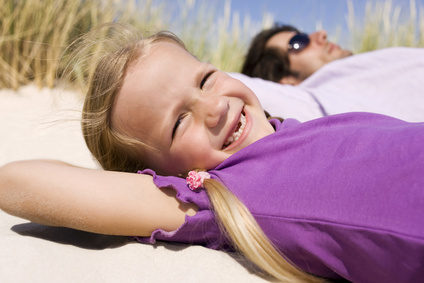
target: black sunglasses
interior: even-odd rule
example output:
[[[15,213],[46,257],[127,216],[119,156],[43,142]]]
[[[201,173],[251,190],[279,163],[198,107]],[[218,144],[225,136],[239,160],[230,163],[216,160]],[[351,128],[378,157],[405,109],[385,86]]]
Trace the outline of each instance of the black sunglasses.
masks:
[[[288,46],[288,50],[289,54],[291,52],[296,53],[300,52],[309,45],[310,41],[308,34],[304,33],[296,33],[289,41]]]

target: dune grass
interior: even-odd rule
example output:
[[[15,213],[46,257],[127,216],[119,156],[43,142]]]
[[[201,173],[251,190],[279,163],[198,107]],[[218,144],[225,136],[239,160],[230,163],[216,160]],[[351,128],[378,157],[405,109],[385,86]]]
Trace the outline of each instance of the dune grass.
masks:
[[[387,47],[397,46],[420,47],[424,47],[424,12],[423,7],[417,7],[415,0],[409,0],[409,11],[404,11],[398,6],[394,5],[391,0],[372,2],[368,2],[365,7],[365,17],[360,21],[355,17],[354,10],[354,4],[352,0],[348,0],[348,12],[347,21],[350,34],[350,38],[352,49],[356,52],[364,52]]]
[[[70,42],[93,27],[103,23],[112,21],[130,24],[148,33],[170,28],[183,39],[190,51],[202,60],[208,61],[225,71],[239,71],[250,40],[261,28],[272,26],[273,18],[271,13],[264,13],[262,22],[253,22],[248,15],[242,18],[236,11],[231,11],[230,0],[226,1],[223,11],[217,11],[212,1],[181,0],[177,1],[143,0],[41,0],[0,0],[0,88],[15,88],[33,82],[40,87],[54,87],[63,72],[59,63],[61,55]],[[365,18],[360,20],[354,15],[354,1],[348,0],[349,12],[346,16],[349,28],[349,35],[352,49],[356,52],[362,52],[390,46],[424,46],[424,11],[422,7],[417,7],[414,0],[410,0],[409,11],[402,11],[389,0],[381,1],[371,1],[365,8]],[[87,72],[80,71],[79,77],[87,77]]]
[[[143,1],[143,9],[137,9],[136,0],[121,1],[105,0],[30,0],[26,1],[14,0],[0,0],[0,88],[15,88],[34,81],[39,87],[54,87],[57,75],[61,73],[59,60],[64,50],[73,40],[93,27],[103,23],[117,20],[131,24],[139,28],[153,30],[166,28],[161,19],[161,7],[152,3],[154,1]]]

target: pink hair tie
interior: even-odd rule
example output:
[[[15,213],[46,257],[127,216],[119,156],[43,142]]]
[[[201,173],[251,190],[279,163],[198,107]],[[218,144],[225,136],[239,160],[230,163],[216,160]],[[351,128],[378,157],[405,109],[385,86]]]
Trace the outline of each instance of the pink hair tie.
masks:
[[[190,171],[186,179],[187,185],[189,186],[190,190],[195,191],[199,188],[201,188],[203,187],[203,183],[205,179],[210,179],[210,175],[208,172],[202,171]]]

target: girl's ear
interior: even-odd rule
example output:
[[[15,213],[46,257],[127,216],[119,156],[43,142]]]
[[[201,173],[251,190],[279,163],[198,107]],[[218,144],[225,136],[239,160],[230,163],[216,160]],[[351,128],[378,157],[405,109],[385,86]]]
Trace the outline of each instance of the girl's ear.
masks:
[[[281,84],[297,85],[299,84],[303,81],[302,80],[295,76],[291,75],[287,76],[286,76],[280,79],[279,82]]]

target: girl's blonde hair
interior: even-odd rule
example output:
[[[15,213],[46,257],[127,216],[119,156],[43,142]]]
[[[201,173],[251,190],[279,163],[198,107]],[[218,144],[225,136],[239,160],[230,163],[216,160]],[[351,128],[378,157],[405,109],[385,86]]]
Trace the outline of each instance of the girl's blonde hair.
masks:
[[[82,129],[87,146],[91,152],[105,170],[110,170],[132,172],[145,168],[139,148],[145,146],[142,142],[122,134],[112,127],[111,120],[112,107],[122,85],[128,65],[141,56],[145,55],[150,47],[156,42],[165,40],[174,42],[184,48],[184,44],[174,35],[168,32],[160,32],[145,39],[135,30],[116,24],[110,24],[94,30],[72,45],[71,60],[72,68],[87,68],[91,66],[84,66],[84,59],[88,56],[98,56],[97,63],[89,76],[88,85],[82,116]],[[218,181],[210,179],[205,181],[204,185],[211,201],[216,218],[221,228],[233,243],[236,249],[268,275],[279,281],[292,282],[320,282],[321,280],[302,271],[287,261],[270,242],[249,211],[234,194]]]

